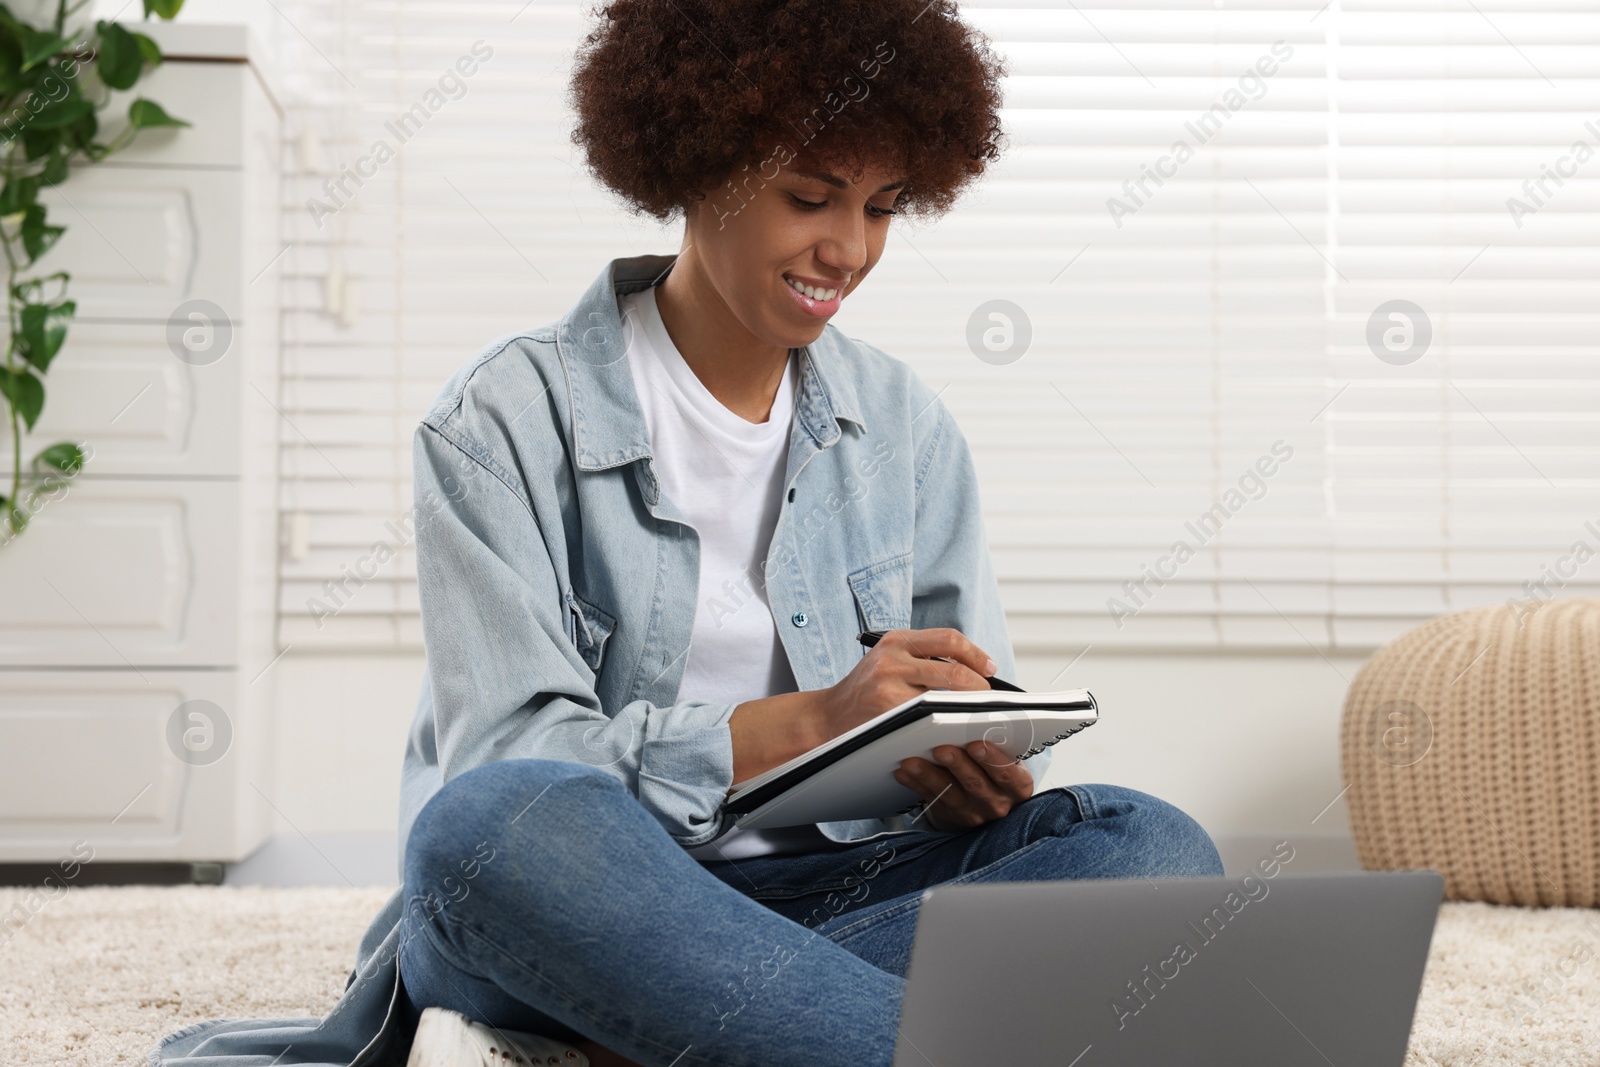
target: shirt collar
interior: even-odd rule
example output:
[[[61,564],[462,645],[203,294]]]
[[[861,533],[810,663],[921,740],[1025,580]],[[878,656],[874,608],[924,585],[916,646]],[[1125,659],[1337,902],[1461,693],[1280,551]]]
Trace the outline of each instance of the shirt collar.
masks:
[[[641,291],[660,281],[678,257],[674,254],[637,256],[612,260],[557,326],[557,348],[566,370],[570,394],[576,466],[583,470],[602,470],[651,456],[645,421],[628,366],[617,297]],[[858,364],[851,342],[829,324],[817,340],[802,348],[795,418],[821,447],[829,447],[841,437],[840,420],[850,420],[865,430],[853,372]]]

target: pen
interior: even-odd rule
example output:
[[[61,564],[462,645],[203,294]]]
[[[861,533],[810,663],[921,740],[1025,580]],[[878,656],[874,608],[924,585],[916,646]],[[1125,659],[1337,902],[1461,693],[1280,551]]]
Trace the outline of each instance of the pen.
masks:
[[[1018,692],[1025,692],[1021,688],[996,676],[987,679],[991,689]],[[858,641],[864,646],[869,648],[873,646],[884,636],[884,632],[878,631],[865,631],[858,634]],[[953,662],[944,657],[928,657],[943,662]]]

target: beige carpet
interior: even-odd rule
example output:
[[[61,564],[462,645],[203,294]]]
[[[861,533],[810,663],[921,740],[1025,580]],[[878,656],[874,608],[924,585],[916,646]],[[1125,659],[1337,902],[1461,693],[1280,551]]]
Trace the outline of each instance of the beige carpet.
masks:
[[[134,888],[74,888],[48,904],[0,949],[0,1063],[8,1067],[143,1067],[147,1051],[167,1032],[213,1017],[320,1016],[339,998],[360,934],[389,894],[388,889]],[[1533,911],[1453,903],[1441,912],[1406,1067],[1595,1067],[1600,1064],[1600,913],[1574,910]],[[0,915],[22,900],[27,890],[0,888]]]

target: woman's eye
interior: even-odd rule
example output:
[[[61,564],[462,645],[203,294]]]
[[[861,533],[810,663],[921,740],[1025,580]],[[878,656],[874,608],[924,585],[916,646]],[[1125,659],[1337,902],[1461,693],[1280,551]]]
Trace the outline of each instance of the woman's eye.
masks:
[[[812,201],[796,196],[792,192],[789,196],[791,201],[802,210],[809,211],[820,209],[827,205],[827,201]],[[872,218],[879,219],[898,214],[896,210],[879,207],[870,203],[865,204],[865,209]]]

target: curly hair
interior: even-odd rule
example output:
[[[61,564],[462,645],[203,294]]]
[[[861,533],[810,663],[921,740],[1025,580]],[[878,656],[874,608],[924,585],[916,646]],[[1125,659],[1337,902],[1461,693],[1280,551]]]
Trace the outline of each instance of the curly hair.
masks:
[[[986,37],[960,20],[954,0],[612,0],[598,12],[599,21],[578,48],[568,99],[578,117],[571,139],[584,150],[591,173],[636,211],[667,221],[746,168],[788,164],[791,159],[840,162],[856,175],[866,160],[894,168],[907,179],[895,207],[913,216],[942,214],[1002,150],[1000,78],[1007,72]]]

